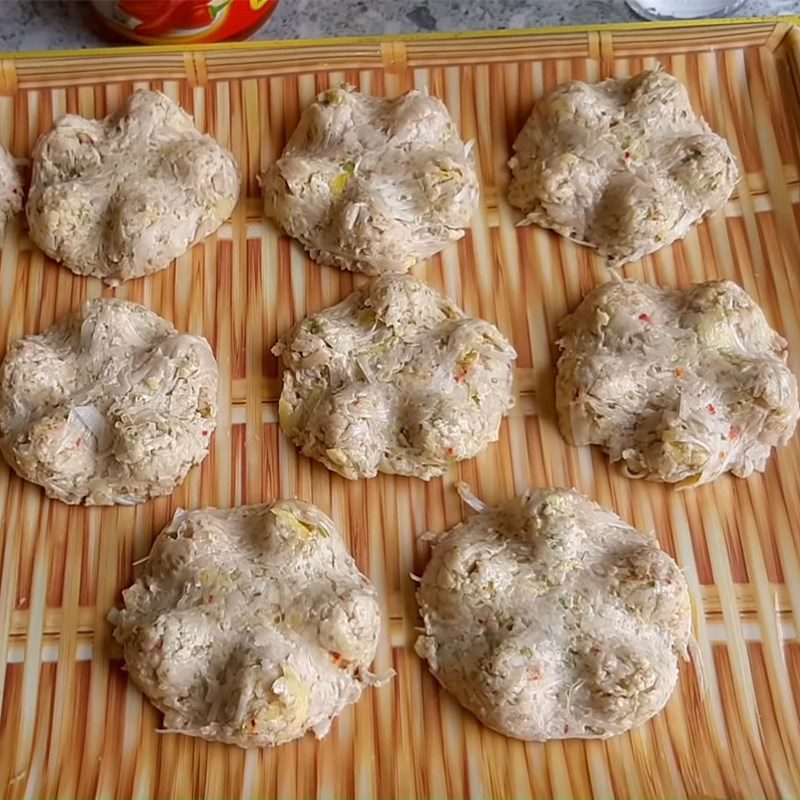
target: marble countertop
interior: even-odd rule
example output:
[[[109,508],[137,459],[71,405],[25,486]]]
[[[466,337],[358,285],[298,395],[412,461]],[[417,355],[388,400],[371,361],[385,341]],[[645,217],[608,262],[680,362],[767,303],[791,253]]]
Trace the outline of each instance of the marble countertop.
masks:
[[[255,39],[286,39],[447,31],[482,30],[633,21],[637,19],[622,0],[282,0],[267,26],[256,35]],[[83,3],[51,0],[7,0],[1,3],[0,51],[70,49],[102,46],[107,44],[85,26]],[[747,0],[734,15],[738,17],[800,14],[800,0]]]

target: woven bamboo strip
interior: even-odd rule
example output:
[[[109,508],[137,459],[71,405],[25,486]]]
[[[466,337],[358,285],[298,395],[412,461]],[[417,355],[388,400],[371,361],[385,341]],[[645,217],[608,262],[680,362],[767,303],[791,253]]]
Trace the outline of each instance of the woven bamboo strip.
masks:
[[[627,268],[626,276],[678,286],[713,277],[731,277],[755,296],[789,340],[792,367],[800,373],[800,318],[797,275],[800,138],[800,34],[783,22],[359,42],[295,43],[175,52],[141,51],[3,60],[0,72],[0,138],[20,158],[61,113],[108,114],[137,86],[159,88],[194,114],[197,124],[232,149],[243,170],[246,194],[229,223],[166,270],[113,291],[51,264],[13,224],[0,254],[0,344],[42,329],[87,297],[119,295],[144,303],[185,329],[208,336],[221,367],[221,412],[210,455],[173,495],[135,508],[76,510],[48,500],[0,464],[0,783],[4,796],[227,797],[791,797],[800,794],[800,509],[800,443],[782,449],[763,476],[728,478],[689,493],[621,478],[596,450],[567,448],[554,425],[552,378],[556,324],[606,273],[598,256],[537,228],[518,228],[506,197],[509,147],[535,99],[564,79],[631,74],[658,61],[682,79],[712,125],[727,136],[743,165],[745,176],[727,208],[674,245]],[[475,139],[484,201],[466,238],[414,271],[468,310],[498,324],[518,348],[517,407],[504,424],[498,444],[430,484],[390,476],[350,483],[299,456],[278,432],[275,404],[281,383],[270,345],[294,321],[343,297],[365,279],[314,265],[262,218],[255,175],[278,156],[303,107],[318,91],[346,80],[377,94],[395,95],[414,86],[444,99],[464,137]],[[607,742],[521,743],[483,728],[440,689],[412,650],[417,621],[411,573],[423,570],[428,551],[417,535],[451,526],[464,516],[452,484],[460,477],[491,503],[529,485],[573,485],[644,529],[653,529],[686,571],[694,606],[698,656],[682,668],[679,687],[664,713],[640,730]],[[359,565],[378,586],[386,622],[375,665],[379,673],[394,668],[397,676],[340,716],[326,740],[306,739],[269,752],[244,751],[157,732],[158,715],[125,680],[105,617],[156,534],[179,506],[226,505],[295,495],[312,500],[342,524]]]

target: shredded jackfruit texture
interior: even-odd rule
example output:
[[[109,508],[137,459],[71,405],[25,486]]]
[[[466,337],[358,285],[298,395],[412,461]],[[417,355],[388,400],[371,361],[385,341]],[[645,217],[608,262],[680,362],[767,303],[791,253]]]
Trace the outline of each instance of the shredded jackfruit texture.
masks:
[[[22,181],[14,160],[10,153],[0,145],[0,244],[3,240],[7,223],[22,209],[23,193]]]
[[[282,429],[303,452],[350,479],[374,476],[378,471],[428,478],[441,474],[450,464],[474,456],[498,437],[501,420],[512,406],[512,365],[517,353],[493,324],[467,317],[452,302],[410,276],[385,275],[351,295],[341,303],[303,320],[281,338],[272,351],[281,357],[285,368],[278,412]]]
[[[565,738],[606,738],[639,725],[662,709],[676,685],[678,657],[685,657],[692,624],[687,586],[678,567],[651,536],[641,534],[612,513],[571,490],[534,491],[483,510],[436,539],[417,592],[424,628],[415,648],[440,683],[485,724],[509,736],[536,741]]]
[[[682,488],[708,483],[729,470],[741,478],[765,469],[772,448],[786,443],[794,433],[799,414],[797,381],[786,364],[786,342],[768,326],[762,310],[745,291],[730,281],[712,281],[676,291],[628,281],[607,283],[590,292],[573,314],[562,321],[556,395],[559,426],[567,441],[576,445],[597,444],[622,465],[627,476],[675,483]]]
[[[627,79],[608,79],[592,86],[576,80],[564,84],[538,102],[514,144],[515,155],[509,160],[512,176],[508,200],[525,214],[524,224],[535,223],[578,242],[595,247],[614,267],[635,260],[685,236],[694,223],[723,207],[738,180],[739,172],[729,145],[693,111],[685,88],[676,78],[656,68]]]
[[[232,154],[194,127],[191,117],[161,92],[138,90],[116,114],[96,121],[69,114],[57,120],[52,130],[40,137],[33,152],[32,179],[26,210],[32,239],[50,256],[78,274],[98,276],[111,285],[161,269],[218,228],[229,217],[237,201],[241,175]]]
[[[265,214],[302,243],[317,262],[372,275],[407,271],[416,261],[428,258],[443,249],[448,242],[461,238],[478,203],[478,182],[470,150],[456,135],[447,109],[440,100],[415,91],[392,100],[360,94],[350,86],[322,93],[304,112],[280,159],[262,175]]]
[[[123,300],[98,299],[85,302],[80,309],[44,333],[13,342],[0,368],[0,448],[9,464],[24,478],[43,486],[48,495],[68,503],[93,505],[132,504],[172,492],[192,467],[206,456],[216,421],[218,370],[211,348],[203,337],[179,333],[168,322],[142,306]]]
[[[109,614],[132,680],[164,714],[164,726],[168,730],[246,747],[279,745],[313,731],[319,738],[326,733],[334,717],[359,698],[365,686],[380,683],[368,670],[376,651],[380,625],[380,609],[374,588],[358,569],[334,523],[315,506],[301,501],[282,500],[271,504],[180,512],[157,538],[139,580],[123,592],[123,607]]]

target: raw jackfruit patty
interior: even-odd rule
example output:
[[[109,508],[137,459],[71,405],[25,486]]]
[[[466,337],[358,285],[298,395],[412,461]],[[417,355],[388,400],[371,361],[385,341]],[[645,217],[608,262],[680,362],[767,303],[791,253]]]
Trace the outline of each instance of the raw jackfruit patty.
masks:
[[[206,455],[216,423],[218,372],[212,349],[203,337],[178,332],[168,321],[136,303],[112,299],[92,299],[43,334],[28,336],[13,343],[0,367],[0,447],[6,459],[21,477],[43,486],[47,495],[72,504],[100,505],[140,503],[154,496],[169,494]]]
[[[442,250],[448,242],[462,238],[480,196],[470,145],[464,146],[442,101],[414,90],[396,99],[371,97],[346,86],[324,92],[305,110],[280,159],[262,175],[265,215],[276,220],[286,232],[300,241],[316,262],[373,275],[389,272],[406,272],[410,267]]]
[[[425,629],[415,646],[441,684],[485,724],[509,736],[538,741],[562,738],[607,738],[643,723],[665,705],[678,679],[677,658],[685,654],[690,632],[690,607],[687,587],[679,569],[653,536],[641,534],[615,515],[574,491],[544,490],[527,493],[489,509],[478,502],[479,513],[434,540],[434,546],[417,593]]]
[[[374,587],[358,569],[334,523],[317,508],[306,502],[283,500],[271,504],[180,512],[156,539],[140,578],[123,593],[124,607],[109,614],[131,678],[163,713],[165,729],[245,747],[279,745],[313,731],[319,738],[327,732],[334,717],[359,698],[365,687],[377,682],[368,669],[375,655],[380,627],[380,611]]]
[[[688,484],[708,483],[729,470],[741,478],[765,469],[772,448],[786,443],[793,434],[799,413],[796,379],[786,364],[786,342],[770,328],[758,304],[742,289],[730,281],[712,281],[675,291],[629,281],[607,283],[589,293],[573,314],[562,321],[556,391],[559,426],[567,441],[577,445],[598,444],[633,477]]]

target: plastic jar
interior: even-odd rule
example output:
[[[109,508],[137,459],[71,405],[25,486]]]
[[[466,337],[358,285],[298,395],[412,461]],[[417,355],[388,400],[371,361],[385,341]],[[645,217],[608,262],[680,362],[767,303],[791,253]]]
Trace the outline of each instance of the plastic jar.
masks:
[[[194,44],[246,39],[264,25],[277,6],[278,0],[92,0],[91,4],[95,21],[107,36],[115,40],[129,40],[145,44]]]

